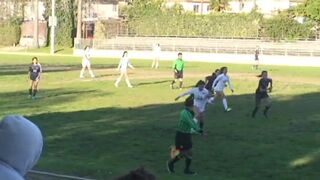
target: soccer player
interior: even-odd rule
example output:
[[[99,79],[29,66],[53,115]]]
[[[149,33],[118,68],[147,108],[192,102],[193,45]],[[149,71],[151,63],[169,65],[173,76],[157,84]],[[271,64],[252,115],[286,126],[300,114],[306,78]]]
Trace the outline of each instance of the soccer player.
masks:
[[[212,103],[218,98],[218,97],[222,99],[223,104],[224,108],[225,111],[228,112],[232,110],[229,106],[228,108],[227,100],[223,90],[226,86],[226,84],[228,84],[231,91],[233,94],[234,90],[232,84],[231,84],[229,76],[227,74],[228,70],[227,67],[221,67],[220,72],[220,73],[214,81],[212,87],[213,88],[215,92],[215,96],[212,98],[211,98],[209,102]]]
[[[80,73],[80,78],[84,78],[84,72],[86,68],[87,68],[92,78],[95,78],[95,76],[91,69],[90,54],[90,48],[89,46],[85,46],[84,51],[83,57],[82,60],[82,69]]]
[[[183,75],[184,65],[184,61],[182,59],[182,53],[180,52],[178,53],[178,57],[175,61],[173,65],[174,75],[174,79],[171,84],[172,85],[170,85],[173,90],[174,86],[174,85],[177,79],[179,79],[180,84],[179,85],[180,90],[182,89],[183,81]]]
[[[259,62],[259,58],[260,50],[259,46],[256,46],[256,48],[254,52],[254,56],[255,64],[254,63],[253,68],[256,68],[254,69],[258,70]]]
[[[127,84],[128,87],[131,88],[133,87],[130,82],[128,77],[127,72],[128,67],[132,68],[130,69],[135,69],[131,64],[129,59],[128,56],[128,52],[126,51],[124,51],[121,59],[120,60],[119,64],[117,68],[118,71],[120,71],[120,75],[117,79],[114,85],[116,86],[114,87],[118,87],[118,85],[121,80],[123,76],[125,76],[125,80]]]
[[[214,92],[212,88],[213,84],[214,81],[219,74],[219,71],[221,70],[217,69],[212,73],[212,75],[205,77],[205,88],[213,94]]]
[[[159,63],[161,51],[161,48],[159,43],[155,44],[154,43],[153,49],[154,57],[151,68],[153,68],[158,69],[159,67]]]
[[[196,85],[196,87],[182,94],[175,98],[175,100],[177,100],[181,97],[188,95],[193,95],[194,101],[194,105],[195,117],[199,122],[200,128],[203,133],[204,119],[204,114],[207,102],[211,97],[211,93],[206,89],[204,88],[205,84],[206,83],[202,80],[199,80]]]
[[[167,168],[170,174],[175,172],[174,168],[174,164],[180,160],[180,159],[185,158],[185,166],[184,173],[188,175],[195,175],[196,173],[190,170],[190,166],[192,161],[192,140],[191,136],[193,132],[200,133],[201,133],[201,130],[198,125],[193,119],[194,119],[193,105],[194,101],[191,95],[185,101],[185,109],[181,110],[180,117],[178,125],[176,132],[175,141],[175,147],[178,151],[179,153],[167,162]]]
[[[268,78],[268,72],[266,71],[262,71],[261,75],[257,76],[262,78],[259,81],[258,88],[256,89],[255,96],[255,107],[252,113],[252,117],[254,118],[257,112],[261,105],[261,103],[263,103],[265,104],[265,108],[263,112],[264,116],[267,117],[268,117],[267,113],[271,106],[271,100],[268,94],[268,91],[271,92],[273,87],[272,84],[272,79],[270,78]]]
[[[29,67],[28,76],[29,74],[30,82],[29,95],[33,100],[34,98],[35,100],[38,89],[38,86],[40,79],[42,71],[42,68],[39,62],[37,57],[33,57],[32,59],[32,63]]]

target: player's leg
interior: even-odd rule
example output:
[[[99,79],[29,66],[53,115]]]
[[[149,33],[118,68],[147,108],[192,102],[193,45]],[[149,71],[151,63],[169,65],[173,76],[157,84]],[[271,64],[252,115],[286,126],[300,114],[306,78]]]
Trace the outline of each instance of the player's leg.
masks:
[[[86,64],[84,61],[82,64],[82,68],[80,72],[80,78],[84,78],[84,74],[86,66]]]
[[[268,97],[264,99],[265,103],[265,108],[263,112],[264,116],[267,117],[268,117],[268,111],[271,107],[271,99],[272,98]]]
[[[28,91],[29,93],[29,98],[30,96],[31,98],[32,94],[33,89],[32,91],[33,87],[33,80],[30,80],[30,87]]]
[[[190,170],[190,166],[192,162],[192,151],[193,150],[189,149],[183,152],[185,159],[185,166],[184,173],[188,175],[195,175],[196,173]]]
[[[159,67],[159,57],[156,58],[155,69],[158,69]]]
[[[37,78],[34,82],[33,80],[33,92],[32,96],[35,98],[38,91],[38,85],[39,81]]]
[[[183,78],[179,78],[179,89],[181,90],[183,87]]]
[[[255,96],[255,107],[253,111],[252,112],[252,118],[254,118],[256,114],[260,107],[261,102],[261,98],[259,93],[256,93]]]
[[[124,72],[125,80],[128,87],[131,88],[133,87],[130,82],[128,77],[127,72]]]
[[[125,73],[121,71],[120,75],[117,79],[114,85],[116,86],[114,87],[118,87],[118,85],[122,78],[124,74]]]
[[[92,63],[88,62],[87,67],[88,70],[91,77],[91,78],[95,78],[95,76],[91,68],[91,64]]]
[[[175,72],[174,73],[174,78],[170,85],[171,89],[175,88],[174,87],[174,83],[175,85],[177,78],[178,80],[178,75],[177,74],[179,73]]]

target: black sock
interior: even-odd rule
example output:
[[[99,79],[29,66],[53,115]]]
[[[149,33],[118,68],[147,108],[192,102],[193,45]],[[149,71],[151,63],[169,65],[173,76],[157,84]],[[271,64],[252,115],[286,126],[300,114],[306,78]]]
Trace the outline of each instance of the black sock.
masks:
[[[265,117],[266,116],[268,111],[270,108],[270,106],[266,106],[263,113],[264,113]]]
[[[176,84],[175,83],[175,80],[173,80],[171,84],[172,85]]]
[[[32,89],[30,87],[29,91],[29,95],[32,95]]]
[[[35,89],[34,88],[32,96],[36,96],[37,90]]]
[[[180,160],[180,156],[178,154],[174,159],[170,160],[170,162],[168,163],[173,164],[179,161]]]
[[[201,130],[203,130],[204,123],[200,121],[199,125]]]
[[[188,157],[186,157],[185,162],[185,169],[186,171],[191,170],[189,169],[192,161],[192,159]]]
[[[183,83],[184,82],[180,81],[179,86],[179,88],[182,88]]]
[[[256,106],[252,113],[252,117],[256,117],[255,116],[259,108],[257,107]]]

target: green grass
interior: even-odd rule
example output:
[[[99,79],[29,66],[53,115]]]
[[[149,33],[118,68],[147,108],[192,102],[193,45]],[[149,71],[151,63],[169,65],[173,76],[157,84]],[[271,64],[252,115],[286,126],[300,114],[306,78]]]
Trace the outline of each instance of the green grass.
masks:
[[[35,48],[30,48],[32,49],[27,48],[22,50],[23,52],[34,53],[50,53],[50,49],[51,50],[49,46],[45,46],[47,47],[37,48],[39,49]],[[70,54],[70,56],[73,52],[73,48],[67,47],[62,47],[59,46],[55,47],[55,53],[58,54]]]
[[[256,119],[251,119],[250,114],[254,104],[254,91],[257,85],[259,71],[253,71],[249,65],[235,65],[227,64],[236,91],[233,95],[227,90],[228,101],[233,110],[229,113],[223,113],[221,102],[207,108],[205,127],[209,134],[207,138],[194,135],[194,157],[192,168],[199,173],[194,177],[186,177],[182,172],[184,161],[177,163],[175,175],[169,175],[166,170],[165,163],[169,156],[169,146],[173,144],[175,129],[180,111],[183,107],[182,100],[175,102],[174,97],[190,88],[198,80],[224,64],[186,62],[185,83],[186,88],[182,91],[169,89],[169,84],[172,79],[171,62],[162,62],[159,70],[150,70],[151,61],[132,60],[136,70],[130,71],[131,81],[136,88],[130,89],[125,86],[123,80],[119,89],[112,86],[118,74],[114,69],[118,64],[118,59],[93,59],[93,67],[97,75],[96,79],[79,80],[80,63],[81,59],[76,57],[53,57],[39,56],[40,61],[44,68],[44,72],[40,86],[39,98],[33,101],[27,98],[28,81],[27,72],[28,64],[31,60],[31,56],[0,55],[0,117],[10,114],[22,114],[37,124],[42,131],[45,139],[45,145],[42,156],[35,169],[98,179],[112,179],[141,165],[155,174],[158,180],[180,180],[197,179],[201,180],[224,179],[240,180],[249,179],[318,179],[320,164],[320,114],[319,110],[320,94],[320,68],[273,66],[263,66],[262,69],[267,69],[274,81],[273,104],[268,120],[259,113]]]

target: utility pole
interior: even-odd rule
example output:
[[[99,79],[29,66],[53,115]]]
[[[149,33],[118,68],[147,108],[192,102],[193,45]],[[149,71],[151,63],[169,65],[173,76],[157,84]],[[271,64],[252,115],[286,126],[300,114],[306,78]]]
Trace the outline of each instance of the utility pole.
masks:
[[[34,26],[33,41],[33,45],[35,48],[39,48],[39,19],[38,21],[39,17],[39,12],[38,14],[39,8],[39,1],[37,0],[33,0],[34,14]]]
[[[57,19],[55,15],[55,0],[52,0],[52,13],[50,18],[49,16],[49,26],[51,27],[50,44],[50,54],[52,54],[52,56],[55,52],[55,28],[57,25]]]

